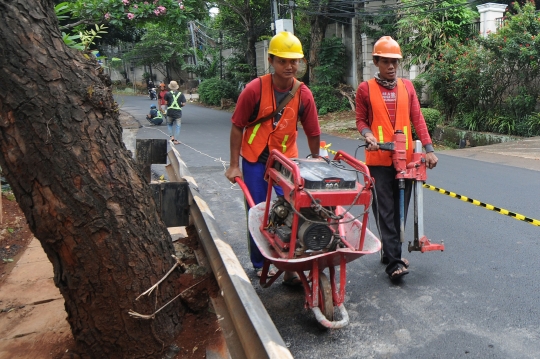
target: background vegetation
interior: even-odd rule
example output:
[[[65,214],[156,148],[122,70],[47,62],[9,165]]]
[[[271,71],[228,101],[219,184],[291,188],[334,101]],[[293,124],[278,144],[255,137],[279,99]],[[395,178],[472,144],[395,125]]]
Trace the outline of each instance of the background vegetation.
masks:
[[[94,39],[97,48],[110,44],[136,44],[122,59],[146,68],[152,78],[156,72],[168,79],[171,71],[189,70],[201,81],[201,100],[219,106],[221,98],[237,98],[239,90],[256,75],[255,42],[271,38],[273,32],[270,27],[271,19],[295,17],[295,35],[301,39],[309,68],[302,80],[311,87],[321,115],[350,109],[347,99],[339,89],[352,58],[339,37],[324,37],[327,26],[343,17],[358,15],[360,31],[374,40],[383,35],[392,35],[401,45],[404,56],[402,66],[407,69],[414,65],[418,66],[421,74],[414,82],[418,95],[428,99],[427,105],[439,111],[437,123],[464,129],[525,136],[540,135],[539,97],[540,93],[540,44],[539,40],[540,18],[535,2],[519,1],[510,3],[501,28],[484,38],[478,35],[478,13],[475,5],[465,0],[449,0],[434,2],[403,0],[396,4],[384,4],[377,10],[345,1],[331,0],[298,0],[291,6],[282,1],[275,15],[267,0],[219,0],[209,3],[199,0],[161,0],[157,2],[123,1],[93,1],[73,0],[59,3],[57,13],[65,33],[64,40],[75,46],[83,46],[84,35],[97,24],[107,28]],[[194,23],[206,40],[194,49],[190,28]],[[233,55],[224,60],[220,50],[234,48]],[[209,7],[219,7],[218,15],[209,16]],[[185,62],[192,55],[196,60],[196,64]],[[125,66],[119,69],[129,81]],[[433,115],[428,121],[431,127]]]
[[[495,33],[489,34],[486,38],[478,37],[462,40],[454,36],[437,48],[438,54],[429,60],[426,71],[422,76],[428,86],[433,99],[433,106],[441,110],[446,124],[469,130],[495,132],[504,134],[524,136],[539,135],[538,108],[540,89],[540,43],[537,38],[540,31],[540,18],[536,11],[533,3],[529,2],[522,6],[515,3],[511,11],[507,11],[503,26]]]

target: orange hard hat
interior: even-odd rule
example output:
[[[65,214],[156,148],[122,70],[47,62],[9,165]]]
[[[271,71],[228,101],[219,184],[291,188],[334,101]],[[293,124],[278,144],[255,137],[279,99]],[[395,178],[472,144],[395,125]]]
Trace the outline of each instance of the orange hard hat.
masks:
[[[389,58],[395,58],[402,59],[402,55],[401,50],[399,45],[392,37],[388,36],[383,36],[374,44],[372,56],[379,56]]]

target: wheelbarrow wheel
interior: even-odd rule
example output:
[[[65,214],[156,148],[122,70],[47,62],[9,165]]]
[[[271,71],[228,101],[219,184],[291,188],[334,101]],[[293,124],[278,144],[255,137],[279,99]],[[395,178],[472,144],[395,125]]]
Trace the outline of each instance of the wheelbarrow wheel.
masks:
[[[322,271],[319,275],[319,307],[321,311],[329,321],[334,321],[334,308],[332,294],[332,290],[330,281],[326,275]]]

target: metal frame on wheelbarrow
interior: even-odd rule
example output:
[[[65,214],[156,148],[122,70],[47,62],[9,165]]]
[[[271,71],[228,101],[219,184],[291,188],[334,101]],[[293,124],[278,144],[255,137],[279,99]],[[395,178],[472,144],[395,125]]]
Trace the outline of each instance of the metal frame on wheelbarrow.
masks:
[[[274,150],[267,163],[265,178],[268,182],[268,194],[265,202],[255,205],[247,188],[240,178],[235,179],[243,191],[250,208],[248,220],[249,230],[265,260],[260,281],[262,287],[269,287],[284,271],[297,272],[302,282],[305,294],[305,306],[311,308],[318,322],[325,328],[341,328],[348,324],[349,318],[344,306],[346,282],[346,263],[367,254],[378,252],[382,246],[379,240],[367,227],[368,211],[371,201],[371,192],[372,182],[366,165],[344,152],[338,151],[333,160],[337,162],[343,161],[363,175],[365,185],[356,182],[356,189],[306,189],[298,167],[293,161]],[[343,216],[336,228],[345,247],[326,252],[303,257],[295,258],[295,253],[300,209],[311,206],[314,198],[322,207],[335,207],[335,214]],[[287,247],[272,232],[268,231],[267,226],[271,203],[272,188],[274,184],[279,185],[283,190],[285,198],[295,210],[293,217],[292,232],[290,243]],[[361,222],[341,206],[365,206]],[[269,279],[268,272],[270,264],[274,264],[279,272]],[[341,320],[334,321],[334,306],[337,306],[341,314]],[[336,281],[336,268],[339,264],[339,290]],[[277,161],[286,171],[280,171],[274,167]],[[324,268],[329,268],[329,278],[323,272]],[[306,277],[305,271],[309,272]],[[284,172],[291,175],[286,176]]]

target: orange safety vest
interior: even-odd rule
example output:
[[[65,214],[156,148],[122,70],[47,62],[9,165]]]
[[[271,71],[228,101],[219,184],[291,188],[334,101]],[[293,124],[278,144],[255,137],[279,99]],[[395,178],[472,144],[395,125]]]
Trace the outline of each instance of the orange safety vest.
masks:
[[[300,91],[297,91],[294,96],[284,108],[280,119],[275,128],[272,126],[273,119],[269,119],[254,126],[246,127],[244,131],[241,150],[241,156],[250,162],[257,162],[257,160],[267,145],[268,145],[270,153],[274,148],[289,158],[294,158],[298,157],[298,151],[296,142],[297,136],[297,124],[300,105]],[[271,73],[260,77],[261,85],[261,95],[259,109],[257,116],[253,121],[255,121],[273,112],[277,107],[274,95],[274,90]]]
[[[392,141],[393,135],[396,130],[402,130],[406,137],[406,143],[407,163],[411,162],[413,150],[408,93],[402,80],[398,78],[397,85],[396,112],[395,128],[392,125],[386,104],[383,98],[378,84],[375,79],[368,80],[369,95],[369,99],[373,115],[373,121],[370,127],[374,135],[378,142],[387,142]],[[392,152],[379,150],[377,151],[369,151],[365,150],[366,165],[379,166],[392,166]]]

